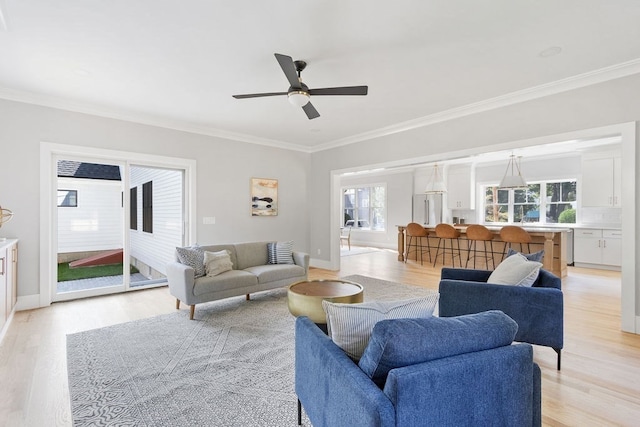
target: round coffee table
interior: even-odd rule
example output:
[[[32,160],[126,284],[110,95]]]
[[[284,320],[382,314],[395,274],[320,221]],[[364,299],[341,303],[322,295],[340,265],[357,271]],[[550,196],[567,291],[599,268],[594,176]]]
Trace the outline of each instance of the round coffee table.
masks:
[[[321,324],[327,324],[326,316],[322,306],[322,300],[340,303],[359,303],[363,302],[363,287],[358,283],[341,280],[310,280],[295,283],[289,286],[288,291],[288,307],[291,314],[295,316],[308,316],[314,323]]]

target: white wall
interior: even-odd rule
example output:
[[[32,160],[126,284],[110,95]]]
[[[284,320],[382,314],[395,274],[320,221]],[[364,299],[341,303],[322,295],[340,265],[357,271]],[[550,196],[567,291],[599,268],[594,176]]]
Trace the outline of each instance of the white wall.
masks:
[[[293,240],[295,250],[308,250],[309,211],[307,204],[307,188],[310,154],[228,140],[220,138],[195,134],[10,101],[0,100],[0,115],[2,122],[0,129],[0,204],[14,212],[14,219],[0,229],[1,236],[19,238],[19,273],[18,294],[24,307],[31,307],[31,301],[38,301],[40,270],[40,232],[48,232],[40,229],[40,177],[39,162],[41,142],[45,142],[190,159],[197,161],[196,216],[196,241],[201,244],[264,240]],[[272,217],[252,217],[250,211],[250,196],[249,189],[251,176],[279,179],[279,215]],[[202,216],[216,217],[215,225],[202,225]]]
[[[58,253],[123,249],[123,243],[122,183],[118,181],[73,178],[59,177],[58,182],[58,189],[77,190],[77,207],[57,207],[58,225]]]
[[[166,275],[166,265],[175,259],[175,246],[183,246],[183,186],[182,171],[133,166],[130,169],[130,188],[137,187],[137,230],[129,229],[130,239],[130,254],[134,257],[161,273]],[[143,184],[152,181],[153,211],[153,224],[152,233],[143,232]]]

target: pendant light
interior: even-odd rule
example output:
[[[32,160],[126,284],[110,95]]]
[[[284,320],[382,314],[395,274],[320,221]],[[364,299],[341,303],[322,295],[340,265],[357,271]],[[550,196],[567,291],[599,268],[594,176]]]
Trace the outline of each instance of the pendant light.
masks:
[[[520,168],[520,164],[516,160],[515,155],[511,154],[505,173],[500,183],[499,188],[522,188],[527,187],[526,181],[523,177]]]
[[[444,177],[439,172],[438,164],[436,163],[433,168],[431,178],[426,187],[425,192],[427,194],[441,194],[447,191],[444,181]]]

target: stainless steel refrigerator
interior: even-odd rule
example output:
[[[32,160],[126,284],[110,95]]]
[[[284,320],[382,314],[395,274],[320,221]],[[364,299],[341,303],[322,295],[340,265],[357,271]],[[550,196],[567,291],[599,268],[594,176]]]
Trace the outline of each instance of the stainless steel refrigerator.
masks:
[[[412,221],[423,225],[424,226],[434,227],[438,224],[442,222],[443,210],[443,199],[442,194],[415,194],[413,197],[413,208]]]

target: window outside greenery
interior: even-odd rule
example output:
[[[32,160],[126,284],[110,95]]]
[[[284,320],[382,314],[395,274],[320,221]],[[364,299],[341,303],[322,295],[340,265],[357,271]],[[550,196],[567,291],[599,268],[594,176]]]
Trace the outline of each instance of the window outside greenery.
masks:
[[[535,223],[539,224],[562,223],[576,223],[576,180],[566,181],[529,184],[527,188],[517,189],[502,189],[496,186],[486,186],[485,191],[484,211],[486,223]]]
[[[355,187],[343,189],[343,225],[361,229],[367,229],[381,231],[385,231],[385,220],[386,190],[384,186],[372,186],[370,187]]]

